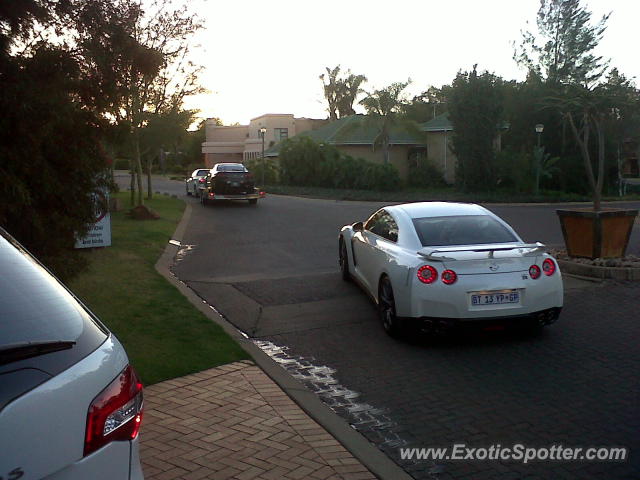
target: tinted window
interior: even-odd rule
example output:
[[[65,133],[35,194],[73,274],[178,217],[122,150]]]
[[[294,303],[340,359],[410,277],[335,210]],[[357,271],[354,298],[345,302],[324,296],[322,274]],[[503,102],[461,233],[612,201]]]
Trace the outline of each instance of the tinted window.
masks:
[[[204,169],[202,170],[198,170],[195,175],[196,176],[206,176],[209,172],[209,170],[208,169]]]
[[[374,216],[370,218],[365,227],[369,231],[389,240],[396,242],[398,238],[398,227],[392,216],[386,210],[381,210],[374,215]]]
[[[217,168],[218,171],[225,172],[245,172],[246,170],[244,166],[239,164],[237,165],[219,165]]]
[[[64,340],[76,341],[83,332],[86,313],[73,297],[38,264],[19,252],[4,238],[0,235],[0,347],[16,343]]]
[[[516,237],[504,226],[492,217],[487,215],[427,217],[412,219],[419,238],[423,246],[471,245],[476,244],[504,243],[517,241]]]

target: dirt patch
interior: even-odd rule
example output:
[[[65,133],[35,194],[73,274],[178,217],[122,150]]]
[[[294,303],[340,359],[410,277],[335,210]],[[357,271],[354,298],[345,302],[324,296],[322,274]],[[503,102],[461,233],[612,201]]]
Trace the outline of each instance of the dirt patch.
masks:
[[[154,211],[143,205],[138,205],[130,210],[129,213],[130,217],[136,220],[156,220],[161,217]]]

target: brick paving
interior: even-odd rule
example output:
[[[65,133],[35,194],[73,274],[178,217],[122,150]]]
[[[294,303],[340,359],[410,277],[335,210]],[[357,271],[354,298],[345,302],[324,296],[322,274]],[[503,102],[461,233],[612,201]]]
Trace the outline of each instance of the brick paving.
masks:
[[[358,430],[416,479],[433,480],[525,479],[618,480],[640,479],[640,284],[605,283],[601,285],[566,292],[564,309],[559,321],[537,336],[515,332],[492,332],[429,340],[393,341],[386,336],[373,317],[369,324],[353,324],[310,332],[295,332],[269,337],[270,342],[290,347],[287,351],[302,371],[290,373],[304,380],[304,370],[323,366],[332,370],[335,381],[345,389],[359,393],[358,402],[381,410],[389,420],[389,428],[369,428],[367,423],[358,424]],[[406,447],[450,447],[456,444],[487,448],[495,443],[507,448],[519,443],[531,448],[561,444],[566,447],[621,446],[630,448],[630,459],[624,462],[532,462],[525,465],[514,461],[442,461],[403,461],[399,459],[398,436]],[[351,408],[343,408],[338,401],[334,410],[352,425],[359,420]],[[328,405],[337,403],[320,395]],[[310,359],[309,367],[300,358]]]
[[[326,479],[363,480],[376,478],[333,437],[313,420],[292,400],[259,368],[249,361],[242,361],[149,386],[145,390],[145,413],[141,435],[141,458],[146,480],[236,479],[240,480],[263,479]]]

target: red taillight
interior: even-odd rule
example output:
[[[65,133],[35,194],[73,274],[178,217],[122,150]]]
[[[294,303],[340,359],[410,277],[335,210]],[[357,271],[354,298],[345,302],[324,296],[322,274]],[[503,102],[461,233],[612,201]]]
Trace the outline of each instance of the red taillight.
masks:
[[[113,441],[124,441],[136,438],[141,424],[143,411],[143,386],[134,370],[131,366],[127,366],[92,402],[88,409],[84,451],[84,456],[88,455],[105,445]]]
[[[554,261],[550,258],[546,258],[543,262],[543,264],[542,269],[545,274],[545,275],[550,276],[554,274],[556,270],[556,266]]]
[[[204,177],[201,178],[197,181],[200,183],[204,183],[206,182],[206,178]]]
[[[423,265],[418,269],[417,274],[418,279],[423,283],[427,284],[431,284],[437,280],[438,274],[437,270],[433,267],[429,265]]]
[[[450,285],[456,282],[457,278],[457,274],[452,270],[446,270],[442,272],[441,276],[442,282],[448,285]]]
[[[541,273],[541,269],[536,265],[532,265],[529,269],[529,274],[532,279],[536,279],[540,277]]]

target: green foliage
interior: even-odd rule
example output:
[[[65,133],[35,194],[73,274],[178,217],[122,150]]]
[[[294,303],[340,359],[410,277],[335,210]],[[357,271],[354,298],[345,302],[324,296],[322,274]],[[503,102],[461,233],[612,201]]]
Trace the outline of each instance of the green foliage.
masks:
[[[3,113],[0,117],[0,223],[60,277],[66,279],[77,271],[81,265],[75,258],[72,251],[76,233],[86,233],[87,224],[94,220],[92,194],[98,187],[107,185],[108,160],[101,146],[100,121],[77,100],[80,91],[90,87],[83,78],[78,64],[71,54],[59,48],[41,46],[32,57],[0,57],[3,73],[0,77],[0,109]]]
[[[520,46],[514,55],[514,59],[529,70],[534,71],[552,84],[573,83],[587,86],[598,80],[606,69],[607,65],[602,58],[593,54],[604,33],[609,15],[605,15],[596,25],[590,25],[591,13],[582,6],[580,0],[541,0],[537,21],[538,35],[525,31]]]
[[[334,120],[355,114],[353,107],[356,97],[364,91],[359,87],[368,79],[363,75],[353,75],[350,70],[346,71],[344,76],[340,79],[340,66],[338,65],[332,69],[325,67],[327,75],[323,74],[319,77],[323,84],[324,95],[328,105],[329,119]]]
[[[412,101],[402,106],[403,113],[406,118],[417,123],[424,123],[447,111],[448,93],[451,87],[447,85],[444,85],[440,88],[432,86],[419,95],[413,97]]]
[[[407,123],[402,115],[402,110],[407,101],[403,93],[404,89],[409,85],[410,79],[406,82],[397,82],[393,83],[387,87],[371,92],[363,99],[359,103],[364,106],[367,113],[365,120],[366,123],[371,124],[376,128],[377,133],[373,144],[374,148],[381,148],[383,153],[384,163],[389,164],[389,145],[391,130],[398,125]]]
[[[423,158],[425,155],[416,156],[416,161],[410,162],[408,174],[408,185],[410,186],[422,188],[438,188],[445,187],[446,183],[440,170],[427,158]]]
[[[250,159],[244,163],[248,170],[253,174],[256,184],[256,185],[263,186],[263,177],[265,185],[272,185],[278,182],[278,168],[273,158],[265,158],[263,162],[262,158]],[[264,177],[263,174],[263,168],[264,170]]]
[[[503,98],[502,79],[485,71],[479,75],[476,65],[471,72],[459,72],[454,81],[449,98],[449,113],[453,128],[453,149],[457,157],[456,183],[465,191],[474,191],[490,189],[496,182],[494,167],[494,144],[503,116]]]
[[[391,191],[399,188],[401,183],[397,169],[391,164],[378,164],[361,159],[344,155],[337,149],[330,145],[317,143],[305,135],[284,141],[280,150],[281,181],[285,184],[292,185],[339,188],[344,189],[361,189]]]
[[[534,183],[533,166],[533,160],[531,154],[520,150],[503,150],[496,155],[495,164],[496,177],[492,185],[498,188],[509,191],[528,194],[533,192]]]

